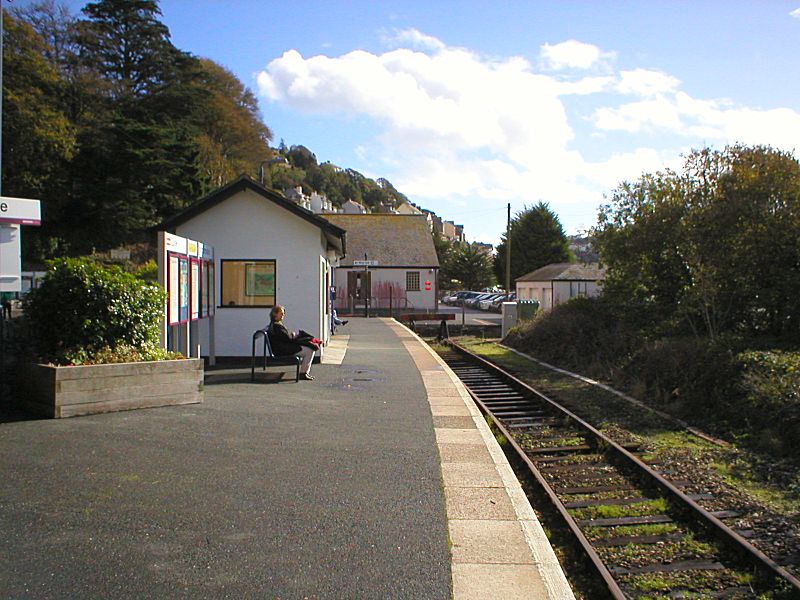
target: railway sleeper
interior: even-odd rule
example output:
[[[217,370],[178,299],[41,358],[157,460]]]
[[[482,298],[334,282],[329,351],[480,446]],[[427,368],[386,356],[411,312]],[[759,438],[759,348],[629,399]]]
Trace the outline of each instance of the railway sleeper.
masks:
[[[677,532],[657,535],[635,535],[621,536],[603,539],[592,542],[593,547],[612,547],[625,546],[631,544],[637,544],[648,545],[673,541],[682,539],[684,534]]]
[[[607,475],[617,473],[615,469],[606,463],[585,461],[587,462],[573,462],[565,464],[555,463],[551,462],[541,465],[540,471],[544,474],[557,476],[558,475],[568,476],[569,473],[583,472],[587,474]]]
[[[547,454],[568,453],[573,454],[594,452],[596,449],[592,446],[581,444],[582,445],[564,446],[555,446],[527,449],[525,450],[525,454],[529,456],[534,455],[532,456]]]
[[[537,415],[529,411],[509,410],[507,411],[498,411],[494,412],[495,417],[501,420],[505,420],[517,418],[525,418],[532,419]]]
[[[519,403],[506,403],[498,404],[492,407],[492,412],[495,413],[499,411],[505,410],[509,410],[525,408],[528,413],[532,415],[541,416],[541,413],[535,410],[527,410],[528,403],[521,402]]]
[[[594,494],[604,492],[625,492],[637,490],[637,488],[630,484],[624,484],[622,485],[588,486],[574,487],[565,487],[555,489],[555,492],[560,495]]]
[[[495,394],[476,394],[481,401],[488,406],[493,402],[523,402],[527,405],[531,405],[530,401],[520,395],[504,393],[497,393]]]
[[[509,393],[519,393],[514,388],[504,383],[488,381],[483,382],[479,382],[466,380],[462,380],[470,389],[482,391],[482,392],[503,391]]]
[[[728,568],[719,562],[706,560],[691,560],[687,561],[678,561],[670,563],[660,563],[638,567],[629,568],[627,567],[612,567],[608,570],[614,575],[629,575],[645,573],[689,571],[708,570],[725,570]]]
[[[591,519],[581,519],[576,521],[580,527],[609,527],[635,525],[672,523],[673,519],[667,515],[653,515]]]
[[[564,483],[568,483],[573,487],[594,485],[598,485],[603,483],[610,484],[614,481],[619,485],[623,482],[628,483],[626,478],[617,473],[588,473],[583,476],[576,476],[564,478],[549,473],[545,476],[551,482],[560,480]]]
[[[627,505],[645,502],[652,500],[652,498],[639,496],[637,497],[617,498],[597,499],[569,502],[563,503],[565,508],[570,509],[585,508],[597,506],[620,505]]]
[[[731,510],[721,510],[717,511],[710,511],[710,514],[719,519],[722,520],[737,518],[741,516],[741,514],[739,511]]]
[[[532,426],[532,422],[528,420],[517,422],[512,422],[506,423],[507,429],[514,430],[528,429]]]
[[[531,457],[532,460],[537,467],[550,465],[560,463],[573,464],[571,463],[583,465],[597,464],[603,459],[597,458],[593,460],[593,457],[599,456],[595,454],[586,454],[584,455],[565,455],[549,457]],[[591,459],[587,460],[575,461],[574,458],[580,458]]]

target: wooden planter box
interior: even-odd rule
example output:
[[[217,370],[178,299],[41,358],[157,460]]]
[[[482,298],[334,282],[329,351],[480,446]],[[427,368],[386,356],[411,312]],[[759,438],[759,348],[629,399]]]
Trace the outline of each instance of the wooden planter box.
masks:
[[[58,418],[152,407],[198,403],[203,402],[203,359],[193,359],[62,367],[37,364],[26,364],[19,374],[17,400],[21,407],[41,415]]]

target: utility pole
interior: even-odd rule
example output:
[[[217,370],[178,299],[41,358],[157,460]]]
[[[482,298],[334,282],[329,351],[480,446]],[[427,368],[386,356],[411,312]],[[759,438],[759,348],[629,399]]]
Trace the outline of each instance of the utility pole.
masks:
[[[364,258],[364,279],[363,283],[362,290],[364,290],[364,302],[365,318],[369,318],[369,300],[371,289],[371,285],[369,285],[369,277],[368,256],[365,251]]]
[[[511,293],[511,228],[511,210],[510,203],[507,204],[507,220],[506,243],[505,287],[506,293]]]

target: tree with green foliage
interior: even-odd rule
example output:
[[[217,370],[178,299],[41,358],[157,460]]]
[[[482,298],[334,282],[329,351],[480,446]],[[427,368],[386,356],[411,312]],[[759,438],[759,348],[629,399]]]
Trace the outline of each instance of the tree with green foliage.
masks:
[[[93,92],[101,99],[99,114],[87,115],[80,124],[80,151],[73,164],[73,183],[82,229],[91,227],[94,232],[93,247],[106,248],[117,244],[179,210],[199,195],[202,187],[198,165],[197,122],[200,109],[208,104],[209,92],[202,87],[199,61],[176,49],[170,42],[168,29],[159,21],[160,11],[155,0],[102,0],[88,5],[82,10],[88,18],[77,23],[80,62],[99,76],[100,84]]]
[[[568,262],[572,260],[567,238],[558,218],[546,203],[541,202],[533,207],[526,207],[513,218],[510,225],[511,245],[511,283],[513,289],[515,279],[548,264]],[[494,270],[497,280],[505,284],[507,241],[505,233],[496,248],[494,263]]]
[[[495,282],[492,270],[492,257],[476,244],[458,243],[453,245],[447,255],[439,277],[445,281],[455,280],[461,283],[460,288],[471,290],[478,290],[493,286]]]
[[[433,229],[431,232],[434,246],[440,266],[444,265],[450,252],[454,246],[453,242],[452,242]]]
[[[102,74],[108,85],[107,91],[112,98],[122,101],[128,101],[158,92],[168,83],[181,53],[172,45],[168,28],[159,20],[161,13],[157,0],[102,0],[89,3],[82,9],[87,18],[78,23],[79,39],[83,62]]]
[[[693,151],[686,159],[683,171],[644,175],[638,182],[621,184],[603,209],[594,235],[604,263],[608,266],[605,292],[620,302],[647,312],[663,326],[678,332],[681,327],[713,339],[724,333],[752,336],[800,337],[800,245],[796,242],[800,225],[800,164],[792,154],[761,146],[734,146],[719,151]]]

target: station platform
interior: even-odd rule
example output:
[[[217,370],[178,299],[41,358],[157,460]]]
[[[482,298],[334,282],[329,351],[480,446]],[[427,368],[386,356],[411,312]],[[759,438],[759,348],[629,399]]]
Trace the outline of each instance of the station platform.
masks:
[[[204,403],[56,420],[0,422],[0,590],[5,598],[375,598],[454,599],[513,598],[569,599],[574,597],[527,499],[486,424],[457,378],[413,332],[392,320],[354,318],[335,336],[321,364],[311,367],[316,381],[295,383],[287,367],[268,367],[269,372],[288,372],[280,383],[249,382],[249,369],[206,383]]]

